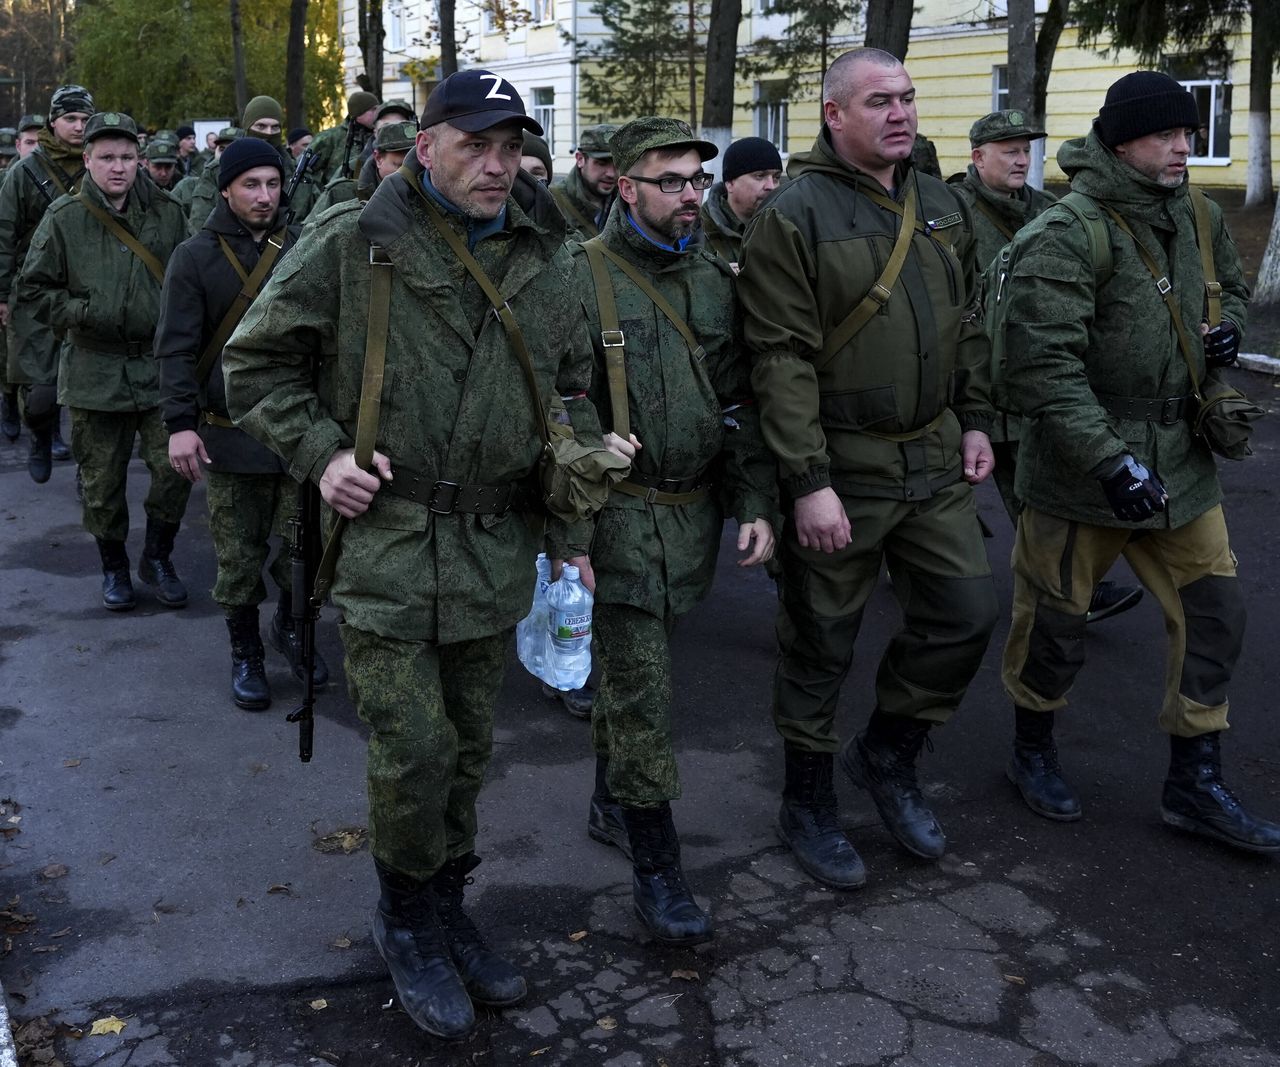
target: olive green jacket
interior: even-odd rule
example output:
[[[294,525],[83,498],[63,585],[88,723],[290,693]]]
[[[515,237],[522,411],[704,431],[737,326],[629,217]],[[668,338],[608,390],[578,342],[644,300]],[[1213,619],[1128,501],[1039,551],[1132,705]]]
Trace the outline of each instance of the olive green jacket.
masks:
[[[138,179],[128,195],[123,213],[114,211],[90,177],[84,176],[80,197],[61,196],[37,226],[15,288],[19,301],[29,304],[38,322],[65,333],[57,370],[59,403],[101,411],[139,411],[158,406],[158,369],[150,348],[159,315],[161,286],[140,258],[122,244],[86,209],[82,196],[107,211],[164,265],[185,236],[182,209],[154,184]],[[133,346],[130,352],[114,351],[127,344]]]
[[[1169,424],[1112,418],[1099,402],[1098,394],[1157,399],[1187,395],[1192,387],[1170,314],[1132,240],[1106,217],[1115,269],[1108,280],[1096,286],[1085,230],[1067,209],[1053,206],[1017,234],[1012,252],[1006,331],[1006,380],[1010,402],[1024,415],[1016,491],[1029,507],[1068,519],[1104,526],[1131,526],[1115,518],[1094,475],[1098,469],[1127,451],[1159,474],[1171,496],[1167,511],[1140,525],[1165,528],[1182,526],[1217,504],[1221,497],[1214,458],[1184,420]],[[1197,341],[1205,307],[1204,280],[1186,181],[1176,189],[1164,187],[1122,163],[1094,134],[1064,143],[1057,156],[1073,187],[1123,216],[1173,284],[1184,323],[1192,336],[1198,376],[1204,375],[1203,348]],[[1217,205],[1211,203],[1213,258],[1223,293],[1223,314],[1243,332],[1249,293],[1236,249]]]
[[[421,166],[411,157],[405,168],[382,182],[367,204],[339,205],[309,227],[299,245],[282,261],[223,351],[228,410],[237,423],[287,460],[293,478],[319,480],[335,450],[354,444],[369,314],[371,242],[383,248],[395,265],[377,446],[396,469],[463,484],[502,485],[523,479],[535,470],[542,448],[536,415],[519,362],[483,294],[439,235],[411,182],[421,181]],[[391,638],[452,643],[502,632],[527,614],[536,576],[535,559],[544,542],[541,516],[512,512],[503,515],[439,514],[383,490],[346,530],[331,596],[350,625]],[[542,186],[521,173],[507,202],[504,229],[477,242],[474,253],[506,298],[527,339],[543,399],[562,395],[574,431],[599,443],[599,424],[586,394],[591,372],[591,347],[561,220]],[[465,230],[459,215],[449,215],[450,225]]]
[[[665,479],[686,479],[705,472],[719,484],[719,492],[694,503],[679,505],[652,504],[614,489],[598,517],[590,550],[599,602],[628,604],[662,618],[686,613],[710,592],[726,510],[742,524],[762,517],[777,526],[776,467],[762,439],[750,384],[750,371],[741,342],[732,272],[710,252],[696,248],[682,253],[661,248],[637,232],[616,200],[600,237],[604,244],[635,267],[669,302],[686,323],[706,354],[695,359],[678,330],[650,299],[611,262],[608,266],[625,341],[629,426],[642,445],[633,462],[633,472]],[[614,427],[596,294],[590,266],[580,244],[570,244],[596,357],[590,395],[605,427]]]
[[[702,234],[709,249],[730,264],[736,267],[740,259],[742,240],[745,225],[732,211],[729,205],[724,182],[717,182],[710,190],[702,206],[700,218]]]
[[[571,239],[585,240],[600,233],[597,221],[600,209],[588,196],[581,179],[581,172],[575,165],[567,175],[553,182],[549,188],[557,206],[564,217]]]
[[[0,302],[9,302],[14,283],[37,225],[49,207],[62,193],[51,175],[61,182],[66,192],[74,193],[84,172],[81,148],[67,145],[46,129],[40,131],[38,148],[27,157],[11,164],[0,192]]]
[[[868,199],[863,190],[884,193],[879,184],[835,155],[825,128],[810,152],[791,157],[788,181],[769,199],[747,226],[737,286],[765,440],[778,458],[783,488],[794,498],[831,485],[841,493],[905,500],[922,500],[961,478],[961,431],[989,431],[993,418],[989,392],[989,345],[978,321],[973,229],[966,206],[945,183],[903,165],[898,172],[898,202],[914,182],[919,192],[919,215],[928,232],[916,231],[901,275],[884,307],[818,371],[825,336],[834,332],[882,274],[899,228],[900,216]],[[898,443],[870,435],[922,432],[916,440]]]
[[[335,178],[343,176],[344,153],[352,120],[348,119],[338,126],[321,132],[313,138],[310,147],[318,161],[313,172],[316,176],[316,183],[321,189]],[[348,158],[352,174],[358,173],[364,148],[373,139],[374,131],[357,124]]]
[[[1057,200],[1053,194],[1026,186],[1011,195],[1001,194],[991,189],[983,183],[974,166],[970,164],[966,172],[948,178],[948,184],[971,208],[971,218],[976,240],[976,258],[978,272],[985,271],[995,257],[1021,227],[1039,215]]]

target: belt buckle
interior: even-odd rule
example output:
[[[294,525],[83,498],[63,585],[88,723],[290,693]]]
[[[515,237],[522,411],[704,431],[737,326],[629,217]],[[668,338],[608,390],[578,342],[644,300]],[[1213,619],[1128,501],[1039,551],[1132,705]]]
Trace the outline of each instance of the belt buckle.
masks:
[[[459,483],[441,480],[434,483],[427,502],[428,510],[433,513],[445,515],[453,513],[461,487]],[[438,495],[443,491],[447,492],[447,505],[442,505]]]
[[[1183,397],[1172,397],[1162,400],[1160,415],[1160,424],[1165,425],[1175,425],[1181,421],[1181,410]]]
[[[624,332],[620,329],[615,330],[601,330],[602,347],[607,348],[624,347],[625,343],[625,337]]]

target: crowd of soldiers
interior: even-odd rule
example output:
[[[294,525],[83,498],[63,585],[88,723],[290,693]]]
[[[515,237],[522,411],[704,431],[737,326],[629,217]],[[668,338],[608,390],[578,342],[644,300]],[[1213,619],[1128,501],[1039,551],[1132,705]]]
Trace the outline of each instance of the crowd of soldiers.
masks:
[[[801,868],[823,885],[848,891],[866,883],[867,869],[838,821],[835,764],[870,794],[890,834],[913,856],[940,858],[947,840],[919,785],[916,764],[933,731],[954,714],[985,653],[999,610],[973,488],[993,474],[1016,531],[1013,613],[1002,676],[1015,713],[1009,777],[1033,812],[1061,822],[1081,818],[1081,802],[1060,764],[1052,727],[1083,661],[1085,624],[1133,605],[1142,592],[1102,581],[1122,554],[1165,613],[1169,655],[1161,723],[1172,749],[1160,807],[1166,823],[1254,852],[1280,852],[1280,826],[1251,815],[1222,779],[1219,747],[1246,617],[1199,402],[1238,353],[1249,293],[1220,209],[1189,185],[1185,167],[1198,117],[1193,97],[1163,73],[1135,72],[1112,85],[1092,128],[1057,153],[1073,192],[1061,202],[1025,184],[1035,130],[1017,110],[983,116],[971,129],[972,167],[946,182],[919,166],[915,90],[902,62],[873,48],[836,58],[823,81],[821,134],[786,165],[768,140],[744,137],[725,150],[718,183],[704,166],[720,153],[679,120],[655,116],[582,130],[570,173],[556,180],[551,152],[513,85],[484,69],[458,72],[433,89],[420,120],[405,104],[354,92],[340,127],[283,136],[279,104],[259,96],[199,154],[190,127],[150,137],[141,169],[135,125],[64,85],[0,192],[0,310],[8,328],[7,434],[19,407],[32,438],[31,476],[46,481],[58,405],[69,406],[87,528],[101,548],[105,608],[133,608],[123,484],[135,437],[151,475],[140,576],[168,608],[188,600],[170,557],[192,484],[205,477],[220,604],[231,636],[233,702],[250,711],[270,705],[258,612],[267,568],[281,596],[268,633],[297,676],[323,685],[328,666],[305,655],[290,606],[291,572],[273,546],[301,483],[315,485],[329,510],[320,585],[338,610],[349,692],[368,730],[369,839],[380,886],[373,933],[406,1012],[429,1034],[452,1039],[473,1029],[476,1004],[509,1006],[527,993],[520,970],[488,944],[463,907],[476,856],[476,803],[490,755],[493,713],[515,624],[529,610],[537,552],[576,566],[594,594],[595,689],[566,698],[571,712],[589,719],[597,761],[586,832],[631,861],[635,914],[658,942],[688,946],[712,937],[712,920],[687,887],[671,805],[681,793],[670,725],[672,630],[710,592],[725,517],[737,520],[739,566],[767,565],[777,584],[779,656],[771,702],[785,767],[777,831]],[[904,617],[879,664],[866,728],[841,744],[834,719],[867,599],[886,566]]]

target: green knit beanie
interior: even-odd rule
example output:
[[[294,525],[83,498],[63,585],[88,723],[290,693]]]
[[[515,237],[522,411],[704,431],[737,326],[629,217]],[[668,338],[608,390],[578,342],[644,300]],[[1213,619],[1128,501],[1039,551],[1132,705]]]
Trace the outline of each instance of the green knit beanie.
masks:
[[[250,100],[244,110],[241,126],[247,130],[254,123],[263,119],[274,119],[282,124],[284,119],[283,112],[280,104],[273,97],[261,95]]]

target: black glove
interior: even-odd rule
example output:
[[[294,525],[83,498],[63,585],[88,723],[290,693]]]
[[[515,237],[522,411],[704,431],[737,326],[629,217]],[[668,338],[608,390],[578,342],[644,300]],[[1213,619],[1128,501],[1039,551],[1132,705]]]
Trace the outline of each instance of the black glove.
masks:
[[[1164,510],[1168,499],[1168,493],[1158,476],[1139,462],[1130,454],[1123,454],[1109,470],[1098,476],[1105,495],[1117,518],[1131,522],[1141,522]]]
[[[1240,336],[1234,324],[1224,319],[1218,326],[1211,330],[1203,337],[1206,365],[1210,367],[1228,367],[1236,364],[1240,345]]]

